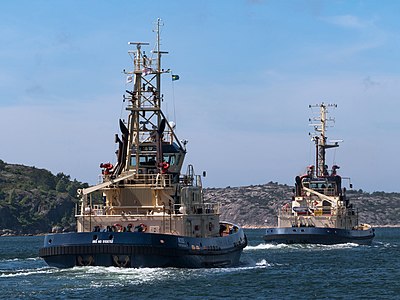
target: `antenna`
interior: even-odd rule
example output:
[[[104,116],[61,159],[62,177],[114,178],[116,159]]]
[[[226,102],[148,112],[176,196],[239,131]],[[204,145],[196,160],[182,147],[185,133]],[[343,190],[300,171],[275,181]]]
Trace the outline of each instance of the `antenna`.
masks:
[[[128,45],[133,45],[136,49],[128,52],[133,61],[133,71],[130,72],[124,71],[125,74],[132,74],[133,90],[126,90],[125,98],[128,102],[127,109],[130,113],[128,119],[128,126],[127,151],[125,167],[125,171],[134,170],[139,173],[140,158],[141,151],[147,151],[155,155],[156,166],[160,167],[163,159],[162,148],[163,143],[167,143],[172,144],[173,140],[177,143],[180,148],[184,151],[184,148],[176,136],[174,131],[174,127],[167,122],[164,114],[161,110],[162,95],[161,90],[161,75],[170,72],[170,69],[164,70],[161,66],[161,55],[169,52],[160,50],[160,26],[163,26],[161,19],[157,19],[155,32],[156,34],[156,44],[152,51],[150,56],[156,55],[156,57],[148,57],[143,49],[150,43],[144,42],[128,42]]]
[[[161,72],[161,55],[164,54],[168,54],[168,52],[166,51],[162,51],[160,50],[161,42],[160,30],[160,26],[164,26],[164,24],[160,18],[158,18],[157,21],[156,25],[156,29],[152,31],[156,32],[156,50],[152,50],[152,53],[157,54],[157,68],[158,72]]]
[[[325,149],[339,147],[338,140],[333,143],[335,144],[327,144],[326,129],[330,122],[334,123],[336,119],[332,118],[327,118],[328,108],[337,108],[337,104],[325,104],[323,101],[321,104],[309,105],[309,108],[316,107],[320,108],[319,112],[319,116],[308,120],[311,121],[317,121],[317,123],[308,124],[314,127],[315,134],[310,134],[316,146],[316,177],[324,176],[328,173],[327,168],[325,161]]]

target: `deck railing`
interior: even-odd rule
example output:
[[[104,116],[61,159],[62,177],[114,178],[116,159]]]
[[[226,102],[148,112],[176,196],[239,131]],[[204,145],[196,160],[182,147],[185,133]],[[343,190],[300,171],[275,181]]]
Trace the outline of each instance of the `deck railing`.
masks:
[[[168,187],[172,186],[173,181],[173,177],[172,174],[162,174],[159,173],[155,174],[134,174],[131,178],[124,181],[128,184],[139,185],[144,185],[148,186],[152,188],[159,188]]]
[[[157,213],[154,213],[154,206],[123,206],[107,207],[101,204],[87,205],[82,212],[82,206],[77,203],[75,211],[75,217],[82,216],[130,216],[157,215]],[[171,214],[175,215],[188,214],[220,214],[220,203],[204,203],[202,204],[194,204],[188,207],[181,204],[174,204],[172,209]],[[118,214],[110,214],[106,212],[110,211],[114,209],[117,209],[122,212]],[[165,210],[159,213],[166,214],[170,214],[170,208],[166,205]]]

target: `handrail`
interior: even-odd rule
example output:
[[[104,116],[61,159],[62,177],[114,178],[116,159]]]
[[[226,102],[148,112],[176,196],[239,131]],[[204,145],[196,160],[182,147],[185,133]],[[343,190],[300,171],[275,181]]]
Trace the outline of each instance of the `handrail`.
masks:
[[[90,215],[101,216],[139,216],[157,216],[157,213],[146,213],[140,214],[137,212],[141,209],[146,209],[151,210],[155,208],[154,206],[121,206],[107,207],[101,204],[93,204],[95,205],[85,207],[85,211],[77,210],[75,216],[86,216]],[[220,203],[204,203],[202,204],[194,204],[190,206],[186,206],[181,204],[174,204],[173,207],[172,214],[176,215],[187,214],[219,214],[220,210]],[[129,210],[123,214],[113,215],[107,215],[105,211],[112,209],[124,209]],[[133,213],[130,211],[134,211]]]

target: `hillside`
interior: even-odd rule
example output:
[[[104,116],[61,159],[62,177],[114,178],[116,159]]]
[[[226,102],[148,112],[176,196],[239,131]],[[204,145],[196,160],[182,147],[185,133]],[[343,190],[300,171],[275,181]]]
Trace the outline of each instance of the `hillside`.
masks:
[[[48,232],[57,228],[64,231],[75,230],[74,211],[77,200],[76,195],[76,189],[88,186],[76,180],[71,180],[69,176],[62,173],[55,175],[44,169],[13,164],[8,164],[0,160],[0,234],[35,234]],[[277,224],[276,216],[278,208],[291,199],[293,187],[271,182],[266,184],[238,187],[214,188],[208,188],[204,190],[205,202],[221,202],[221,219],[234,222],[240,225],[250,227],[258,227],[273,226]],[[381,192],[367,193],[360,191],[348,191],[348,196],[358,209],[360,222],[380,226],[400,224],[400,193],[387,193]]]
[[[84,185],[76,180],[71,181],[69,176],[62,173],[55,175],[44,169],[13,164],[7,164],[0,160],[0,234],[34,234],[48,232],[55,226],[69,230],[74,229],[74,225],[75,221],[73,216],[76,200],[76,190]]]
[[[211,188],[205,189],[205,197],[206,201],[218,201],[222,204],[221,212],[222,214],[221,219],[232,221],[243,226],[256,227],[277,226],[277,209],[291,200],[293,187],[271,182],[267,184],[241,187]],[[367,193],[360,190],[359,191],[347,190],[347,196],[359,211],[359,223],[368,223],[377,226],[384,226],[400,224],[400,193],[387,193],[381,192]]]

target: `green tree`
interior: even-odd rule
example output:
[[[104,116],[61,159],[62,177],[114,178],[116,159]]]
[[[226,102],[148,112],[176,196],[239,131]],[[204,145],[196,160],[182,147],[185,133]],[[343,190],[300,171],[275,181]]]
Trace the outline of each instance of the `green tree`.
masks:
[[[63,180],[59,180],[57,183],[56,187],[56,191],[59,192],[66,192],[66,187],[67,187],[65,182]]]
[[[0,159],[0,171],[4,169],[6,165],[3,160]]]

